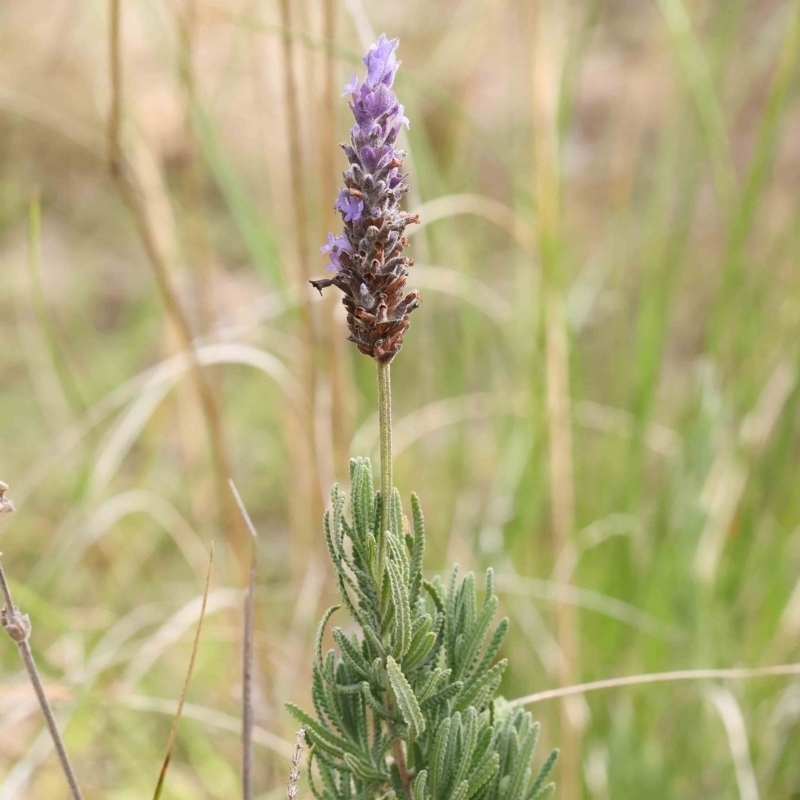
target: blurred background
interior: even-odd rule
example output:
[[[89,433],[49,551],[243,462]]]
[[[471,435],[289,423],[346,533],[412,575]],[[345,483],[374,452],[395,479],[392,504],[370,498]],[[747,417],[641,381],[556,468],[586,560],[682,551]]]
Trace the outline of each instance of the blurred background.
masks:
[[[412,278],[424,301],[393,369],[397,487],[420,494],[429,530],[428,570],[496,568],[504,612],[511,617],[504,696],[513,698],[560,685],[667,670],[788,663],[800,657],[800,269],[800,3],[795,0],[405,0],[125,0],[114,38],[107,1],[9,2],[0,5],[0,473],[18,510],[2,521],[0,548],[17,602],[33,619],[32,643],[87,798],[141,798],[152,794],[191,651],[211,540],[217,545],[207,616],[164,798],[238,797],[242,592],[251,549],[225,483],[233,475],[260,532],[257,635],[257,782],[260,798],[281,797],[296,731],[283,702],[307,704],[315,622],[334,597],[320,525],[331,482],[346,479],[349,455],[377,455],[375,368],[348,343],[339,298],[318,298],[305,281],[323,272],[318,247],[341,224],[332,209],[350,123],[341,88],[378,32],[401,38],[397,91],[412,123],[406,139],[410,208],[423,219],[411,232]],[[562,746],[558,796],[564,799],[800,798],[800,680],[772,678],[725,683],[691,682],[625,687],[530,707],[543,724],[542,747]],[[14,647],[0,644],[0,799],[64,798],[67,791]]]

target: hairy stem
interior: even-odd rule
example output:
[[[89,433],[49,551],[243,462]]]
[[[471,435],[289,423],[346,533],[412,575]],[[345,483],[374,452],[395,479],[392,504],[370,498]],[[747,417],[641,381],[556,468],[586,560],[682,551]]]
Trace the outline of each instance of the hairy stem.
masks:
[[[386,532],[390,524],[390,500],[393,488],[392,475],[392,432],[390,364],[378,363],[378,395],[379,419],[381,475],[380,483],[381,505],[381,531],[383,535],[379,537],[379,564],[381,568],[379,586],[382,580],[382,566],[384,562],[384,553],[383,546]],[[408,796],[411,797],[411,776],[407,767],[404,747],[401,739],[397,737],[392,728],[392,753],[400,775],[401,780]],[[394,709],[394,703],[390,697],[388,704],[389,708]]]
[[[0,562],[0,586],[4,600],[2,611],[2,624],[11,639],[16,643],[31,683],[36,694],[63,771],[68,783],[73,800],[83,800],[83,796],[64,744],[57,726],[54,714],[45,693],[28,640],[30,633],[30,623],[27,615],[23,615],[13,602],[8,584]]]
[[[385,532],[389,526],[389,506],[392,490],[392,437],[390,365],[378,363],[378,390],[380,445],[381,477],[380,489],[381,495],[381,532]]]

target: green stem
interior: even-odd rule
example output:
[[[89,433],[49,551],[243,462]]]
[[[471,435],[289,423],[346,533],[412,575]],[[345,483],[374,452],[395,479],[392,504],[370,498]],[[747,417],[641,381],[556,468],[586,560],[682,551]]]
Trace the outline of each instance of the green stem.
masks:
[[[392,441],[390,365],[378,363],[378,390],[380,445],[381,477],[380,489],[381,495],[381,533],[385,533],[389,526],[389,511],[392,492]]]
[[[390,527],[390,503],[393,491],[392,468],[392,434],[390,365],[378,363],[378,393],[380,444],[381,478],[380,486],[381,500],[381,535],[378,540],[379,554],[378,560],[379,568],[378,586],[383,586],[383,568],[385,556],[385,543],[386,533]],[[399,771],[401,781],[409,798],[411,797],[411,775],[407,767],[405,750],[401,739],[396,736],[393,725],[389,726],[393,738],[392,749],[394,759]],[[389,708],[394,709],[393,699],[390,692],[386,702]]]

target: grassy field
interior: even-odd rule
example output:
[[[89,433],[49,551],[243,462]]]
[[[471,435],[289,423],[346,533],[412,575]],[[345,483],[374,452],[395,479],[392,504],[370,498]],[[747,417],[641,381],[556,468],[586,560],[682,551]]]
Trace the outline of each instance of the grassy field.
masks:
[[[18,510],[2,519],[0,549],[17,603],[32,616],[34,649],[87,798],[137,799],[152,795],[190,655],[210,546],[216,548],[207,616],[164,798],[238,798],[242,590],[250,548],[225,482],[232,473],[260,532],[256,651],[259,797],[281,797],[296,730],[283,703],[307,703],[315,626],[334,596],[320,522],[332,481],[345,479],[350,455],[377,456],[375,366],[348,344],[340,305],[306,286],[326,263],[316,250],[339,221],[332,211],[350,122],[340,91],[376,32],[400,37],[403,65],[396,88],[408,116],[409,207],[423,218],[411,239],[412,279],[424,299],[393,371],[397,487],[420,494],[429,532],[428,570],[494,568],[510,625],[504,695],[510,699],[562,685],[661,671],[788,664],[800,659],[800,5],[796,0],[440,0],[436,2],[131,0],[122,4],[119,41],[110,41],[108,3],[31,1],[0,6],[0,473]],[[556,775],[562,800],[800,799],[800,683],[796,677],[629,685],[530,706],[543,726],[543,744],[564,750]],[[0,800],[63,798],[67,791],[14,647],[0,643]]]

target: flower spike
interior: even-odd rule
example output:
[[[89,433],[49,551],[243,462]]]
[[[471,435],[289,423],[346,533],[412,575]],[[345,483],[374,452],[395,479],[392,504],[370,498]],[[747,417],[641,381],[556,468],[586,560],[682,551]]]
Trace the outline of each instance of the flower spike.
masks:
[[[341,236],[328,235],[328,243],[320,251],[329,254],[328,270],[335,273],[333,277],[310,281],[320,291],[333,285],[343,292],[351,341],[365,354],[384,364],[390,363],[400,349],[409,324],[409,315],[419,304],[418,292],[405,292],[406,277],[413,261],[401,255],[408,243],[403,233],[407,225],[418,222],[418,217],[400,210],[401,197],[409,190],[401,171],[405,153],[394,146],[400,129],[409,122],[391,87],[400,62],[395,55],[399,42],[382,34],[363,59],[368,74],[362,83],[355,74],[343,89],[356,123],[350,132],[350,144],[342,145],[350,165],[334,207],[342,215],[343,231]]]

